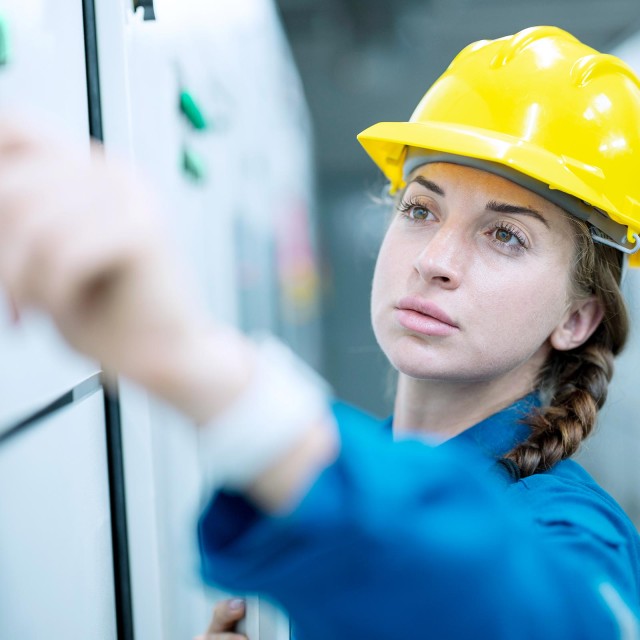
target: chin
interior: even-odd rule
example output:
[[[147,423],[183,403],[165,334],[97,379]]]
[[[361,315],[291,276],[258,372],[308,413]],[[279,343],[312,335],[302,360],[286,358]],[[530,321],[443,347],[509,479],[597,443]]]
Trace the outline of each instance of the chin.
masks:
[[[460,381],[463,377],[459,370],[454,371],[440,367],[430,366],[425,366],[425,363],[408,363],[402,362],[397,365],[392,362],[393,366],[398,372],[403,374],[408,377],[419,380],[423,380],[448,382]]]
[[[437,352],[431,345],[427,345],[415,336],[406,336],[403,338],[395,341],[388,347],[382,346],[385,355],[395,369],[399,372],[410,377],[418,379],[446,379],[455,378],[459,370],[449,357]]]
[[[488,353],[469,349],[465,352],[464,357],[460,357],[460,348],[448,349],[443,345],[436,342],[428,343],[416,336],[406,335],[398,339],[391,340],[386,344],[382,343],[382,349],[393,367],[399,372],[409,377],[416,379],[446,382],[469,383],[484,383],[510,375],[516,374],[521,367],[537,368],[530,353],[523,354],[515,353]]]

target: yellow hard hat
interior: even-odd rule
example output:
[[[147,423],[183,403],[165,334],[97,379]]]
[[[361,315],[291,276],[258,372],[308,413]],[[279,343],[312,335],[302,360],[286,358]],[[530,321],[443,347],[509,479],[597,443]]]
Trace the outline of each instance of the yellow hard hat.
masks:
[[[390,181],[392,193],[403,186],[410,169],[427,161],[451,161],[488,170],[508,178],[540,194],[604,232],[593,237],[632,255],[630,264],[640,267],[640,186],[640,80],[624,62],[614,56],[597,52],[561,29],[553,27],[533,27],[503,38],[476,42],[463,49],[425,95],[408,122],[379,123],[363,131],[357,139]]]

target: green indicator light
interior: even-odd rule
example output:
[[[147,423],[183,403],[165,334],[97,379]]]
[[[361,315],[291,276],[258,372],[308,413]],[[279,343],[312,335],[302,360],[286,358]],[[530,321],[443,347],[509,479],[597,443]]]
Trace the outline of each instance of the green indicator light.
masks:
[[[196,130],[205,130],[207,127],[207,123],[201,110],[192,96],[189,92],[183,90],[180,94],[180,109],[187,119]]]
[[[196,182],[202,182],[206,176],[206,171],[204,163],[201,157],[194,152],[188,149],[184,149],[182,157],[182,168],[186,175]]]
[[[9,31],[7,21],[0,14],[0,65],[4,65],[8,63],[10,58],[10,52]]]

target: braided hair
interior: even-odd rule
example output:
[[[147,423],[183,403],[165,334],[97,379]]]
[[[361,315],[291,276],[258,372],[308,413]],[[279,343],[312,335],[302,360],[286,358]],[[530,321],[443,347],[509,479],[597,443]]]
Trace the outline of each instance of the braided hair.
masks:
[[[594,295],[602,306],[604,313],[601,323],[587,341],[579,347],[568,351],[553,350],[538,375],[537,385],[543,406],[529,414],[523,421],[531,430],[530,436],[506,455],[500,462],[516,477],[526,477],[549,469],[557,462],[573,455],[595,426],[598,411],[604,404],[612,375],[614,357],[624,348],[629,328],[628,312],[620,290],[623,254],[615,249],[593,241],[588,225],[572,216],[568,216],[575,230],[576,258],[572,280],[574,300]]]

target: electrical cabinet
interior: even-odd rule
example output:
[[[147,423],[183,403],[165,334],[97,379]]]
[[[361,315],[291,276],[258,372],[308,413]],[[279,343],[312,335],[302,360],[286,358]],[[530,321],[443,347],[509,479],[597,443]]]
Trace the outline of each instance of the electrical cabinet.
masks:
[[[319,365],[318,283],[315,244],[310,126],[302,89],[271,0],[219,3],[197,0],[135,2],[131,0],[0,0],[0,15],[9,39],[7,64],[0,63],[0,108],[13,108],[89,148],[89,131],[103,139],[108,158],[130,165],[133,178],[146,182],[212,316],[250,332],[266,330],[280,335],[313,364]],[[99,366],[68,350],[47,319],[29,313],[15,325],[10,298],[0,298],[0,571],[0,638],[33,637],[170,640],[189,637],[204,632],[214,601],[224,595],[204,587],[198,576],[194,524],[202,501],[208,498],[202,485],[196,431],[179,415],[127,381],[119,381],[118,416],[108,415],[96,377]],[[267,603],[251,599],[247,627],[254,640],[288,640],[288,621]],[[2,433],[64,394],[72,394],[69,406],[51,413],[14,437],[2,439]],[[111,465],[123,463],[126,512],[112,513],[114,491]],[[128,557],[119,557],[112,531],[126,529]],[[73,391],[88,380],[95,381],[93,395],[73,401]],[[105,445],[119,415],[123,445]]]

